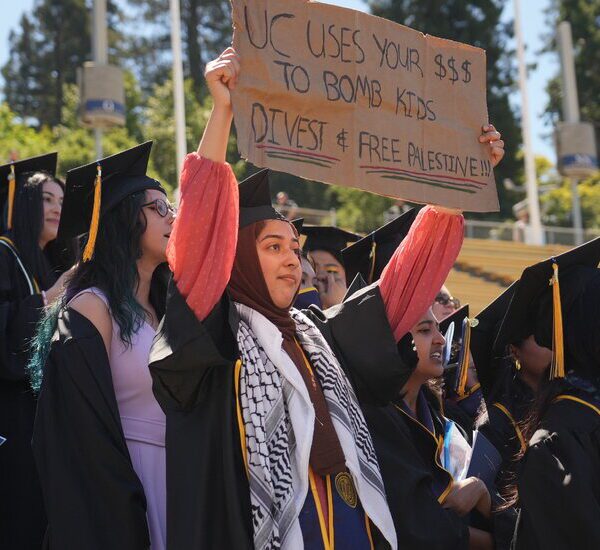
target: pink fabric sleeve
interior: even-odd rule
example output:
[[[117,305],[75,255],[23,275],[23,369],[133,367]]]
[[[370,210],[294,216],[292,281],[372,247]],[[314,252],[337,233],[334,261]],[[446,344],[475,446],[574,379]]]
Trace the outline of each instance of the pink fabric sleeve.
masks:
[[[180,204],[167,247],[167,259],[178,289],[199,320],[205,319],[220,299],[229,281],[236,251],[239,219],[239,198],[237,180],[229,164],[215,162],[202,157],[196,153],[191,153],[185,158],[180,185]]]
[[[397,249],[382,273],[379,285],[386,309],[388,319],[396,340],[400,340],[420,318],[431,304],[445,281],[460,250],[462,244],[464,219],[462,215],[456,215],[438,211],[434,206],[427,206],[420,211],[414,221],[408,234]]]

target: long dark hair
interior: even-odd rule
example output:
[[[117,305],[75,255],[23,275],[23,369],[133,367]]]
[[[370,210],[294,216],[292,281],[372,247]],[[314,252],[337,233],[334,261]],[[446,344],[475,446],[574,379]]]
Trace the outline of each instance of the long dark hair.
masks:
[[[17,186],[17,191],[15,195],[12,223],[13,227],[8,233],[16,245],[20,257],[28,271],[39,283],[43,289],[49,288],[55,281],[58,274],[55,270],[55,255],[61,254],[55,242],[44,251],[39,248],[39,241],[43,228],[44,221],[43,202],[43,185],[48,182],[53,182],[59,185],[64,191],[65,187],[63,182],[59,179],[46,172],[36,172],[26,177],[24,182]]]
[[[96,241],[93,258],[87,262],[80,261],[68,283],[65,298],[66,303],[80,291],[92,287],[98,287],[107,297],[112,316],[119,327],[122,341],[131,346],[131,338],[140,328],[146,317],[146,313],[135,297],[139,281],[136,261],[142,256],[141,238],[146,229],[147,221],[142,206],[145,201],[145,191],[142,190],[127,197],[102,216],[101,228]],[[160,315],[165,308],[157,296],[151,295],[152,304]]]
[[[29,369],[34,389],[40,389],[42,370],[50,348],[50,341],[55,330],[59,312],[78,292],[93,287],[99,288],[106,296],[112,316],[119,327],[121,340],[130,347],[132,341],[132,337],[140,328],[146,317],[146,313],[134,296],[139,283],[139,278],[136,261],[142,256],[141,238],[146,229],[147,223],[142,207],[145,201],[145,191],[140,191],[128,196],[102,216],[101,225],[95,245],[93,258],[87,262],[79,261],[67,284],[67,288],[62,298],[54,307],[50,308],[38,326],[38,331],[33,344],[33,355],[29,365]],[[159,318],[164,314],[166,290],[168,278],[168,266],[164,264],[155,270],[151,285],[150,300]]]

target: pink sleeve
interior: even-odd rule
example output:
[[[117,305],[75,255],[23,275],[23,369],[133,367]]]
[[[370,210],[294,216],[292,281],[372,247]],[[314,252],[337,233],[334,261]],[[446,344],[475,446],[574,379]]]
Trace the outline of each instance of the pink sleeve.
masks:
[[[389,322],[397,342],[401,339],[419,319],[433,302],[436,295],[445,281],[462,245],[464,220],[462,216],[437,211],[434,206],[427,206],[421,210],[415,219],[408,234],[396,251],[382,273],[380,280],[380,290],[384,301]]]
[[[180,203],[167,248],[167,259],[179,291],[185,298],[188,305],[200,320],[205,319],[220,299],[229,281],[236,251],[239,217],[239,200],[237,180],[229,164],[214,162],[191,152],[185,159],[180,184]]]

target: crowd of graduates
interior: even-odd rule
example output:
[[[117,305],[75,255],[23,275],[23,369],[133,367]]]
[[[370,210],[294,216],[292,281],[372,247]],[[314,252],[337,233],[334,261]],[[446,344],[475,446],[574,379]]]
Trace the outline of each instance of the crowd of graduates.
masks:
[[[196,152],[187,155],[181,174],[179,210],[172,206],[161,183],[146,175],[151,141],[68,172],[64,183],[57,176],[57,154],[15,161],[0,168],[1,225],[0,272],[0,547],[8,549],[93,550],[282,549],[600,549],[600,238],[525,269],[521,277],[474,318],[443,285],[462,245],[464,222],[461,212],[435,205],[412,209],[365,237],[335,227],[305,226],[301,220],[289,221],[272,206],[268,170],[258,171],[239,184],[225,157],[233,115],[230,94],[241,71],[237,53],[230,47],[206,67],[205,79],[215,105]],[[485,121],[479,141],[487,145],[493,165],[502,160],[504,143],[495,127]]]

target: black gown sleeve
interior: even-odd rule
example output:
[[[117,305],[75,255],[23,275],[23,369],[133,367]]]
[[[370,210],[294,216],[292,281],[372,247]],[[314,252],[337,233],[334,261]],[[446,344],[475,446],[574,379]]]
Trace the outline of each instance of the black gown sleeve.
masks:
[[[225,294],[204,321],[200,322],[177,289],[175,283],[171,280],[167,293],[167,304],[166,311],[154,341],[150,355],[151,372],[153,379],[153,391],[163,410],[174,409],[189,410],[207,397],[207,382],[213,369],[232,369],[237,357],[237,349],[231,325],[235,322],[234,310]]]
[[[600,548],[600,429],[590,432],[576,430],[563,430],[552,432],[541,429],[534,436],[522,462],[518,485],[521,508],[516,535],[515,548],[520,549],[541,549]]]
[[[26,379],[26,366],[29,355],[29,343],[35,333],[36,326],[42,312],[43,300],[40,294],[29,295],[25,290],[25,281],[19,286],[19,277],[23,277],[18,270],[12,253],[4,247],[0,247],[0,378],[14,381]]]
[[[237,312],[225,294],[203,323],[198,321],[172,281],[168,289],[166,313],[150,353],[150,371],[153,378],[153,391],[166,415],[167,493],[167,547],[175,549],[231,548],[249,550],[253,547],[250,493],[241,446],[241,438],[236,410],[235,367],[238,351],[233,335],[237,328]]]
[[[377,282],[358,291],[342,303],[323,312],[317,308],[304,311],[318,327],[332,348],[354,387],[360,402],[383,406],[395,399],[413,371],[401,359],[385,310],[385,306]]]
[[[69,308],[60,315],[58,326],[58,340],[54,341],[45,368],[37,409],[32,443],[48,518],[47,549],[84,548],[88,550],[140,550],[149,548],[149,537],[146,518],[146,503],[143,488],[132,466],[122,430],[105,347],[100,334],[86,318]]]

